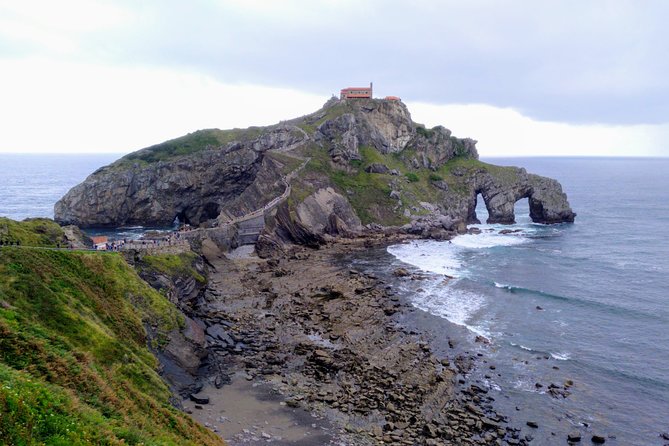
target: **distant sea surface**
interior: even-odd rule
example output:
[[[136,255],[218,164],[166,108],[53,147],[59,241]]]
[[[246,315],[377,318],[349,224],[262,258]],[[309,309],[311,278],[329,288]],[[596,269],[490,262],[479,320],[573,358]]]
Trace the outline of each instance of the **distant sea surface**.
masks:
[[[78,155],[70,154],[0,154],[0,216],[8,217],[18,221],[31,217],[44,217],[53,218],[54,212],[54,204],[71,188],[81,182],[98,168],[108,164],[121,157],[121,154]]]
[[[669,159],[577,158],[507,158],[482,160],[496,164],[523,166],[530,172],[559,179],[577,216],[575,224],[544,226],[530,222],[527,199],[516,204],[516,225],[478,225],[482,234],[457,236],[451,243],[429,241],[393,246],[382,252],[355,259],[359,266],[389,273],[400,265],[429,273],[429,280],[400,282],[402,290],[417,309],[416,320],[435,331],[434,342],[448,350],[448,338],[459,332],[458,349],[482,353],[485,362],[468,378],[485,384],[501,409],[525,434],[534,436],[533,445],[566,444],[566,433],[573,429],[585,433],[583,444],[589,444],[592,431],[607,434],[607,445],[665,445],[659,434],[669,431],[669,205]],[[0,215],[19,220],[37,216],[52,217],[55,202],[94,170],[116,159],[121,155],[0,155]],[[546,391],[551,382],[561,386],[568,380],[574,381],[568,398],[553,398]],[[479,199],[478,216],[484,222],[488,213]],[[489,345],[473,342],[478,334],[490,339]],[[537,430],[524,425],[529,419],[540,423]],[[499,234],[500,229],[519,230],[510,234]],[[444,274],[455,278],[444,282]]]

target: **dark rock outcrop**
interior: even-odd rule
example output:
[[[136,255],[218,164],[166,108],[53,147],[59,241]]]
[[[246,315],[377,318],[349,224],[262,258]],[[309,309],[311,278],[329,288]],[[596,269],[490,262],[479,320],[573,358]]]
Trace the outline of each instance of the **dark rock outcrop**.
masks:
[[[383,174],[387,174],[391,173],[391,171],[386,165],[379,163],[372,163],[367,167],[365,168],[365,172],[370,173]]]
[[[275,232],[279,237],[282,242],[292,243],[317,248],[325,242],[322,235],[314,232],[300,222],[292,218],[288,206],[284,203],[277,208],[275,219],[276,225]]]
[[[70,190],[54,207],[55,220],[62,224],[75,224],[81,227],[95,227],[132,225],[161,226],[171,225],[175,219],[194,225],[199,225],[217,218],[223,209],[229,205],[253,184],[259,172],[272,171],[265,167],[263,153],[269,150],[281,150],[304,142],[308,137],[296,127],[279,125],[265,130],[259,137],[244,142],[234,141],[217,147],[213,146],[186,155],[169,157],[164,161],[147,163],[142,161],[141,152],[155,150],[151,148],[130,155],[109,166],[100,169],[91,175],[82,183]]]
[[[475,147],[476,141],[469,139],[459,139],[452,136],[450,130],[440,126],[429,130],[414,123],[406,106],[401,101],[366,100],[347,102],[349,112],[324,121],[318,128],[314,136],[315,140],[328,147],[329,154],[335,162],[361,159],[359,149],[362,145],[372,147],[384,154],[397,153],[409,147],[415,148],[418,159],[415,167],[429,167],[440,165],[456,156],[479,158]],[[335,106],[338,102],[332,102],[330,106]]]

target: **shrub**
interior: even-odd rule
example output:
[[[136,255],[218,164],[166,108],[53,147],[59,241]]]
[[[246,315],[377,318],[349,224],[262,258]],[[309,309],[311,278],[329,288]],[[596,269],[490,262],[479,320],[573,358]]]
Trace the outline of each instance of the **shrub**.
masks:
[[[408,182],[417,182],[419,181],[419,177],[414,173],[411,172],[406,174],[406,178],[410,181]]]
[[[416,132],[424,137],[429,139],[429,138],[433,136],[434,132],[434,131],[425,127],[421,125],[416,127]]]
[[[429,178],[430,181],[442,181],[443,179],[441,176],[435,173],[430,173]]]

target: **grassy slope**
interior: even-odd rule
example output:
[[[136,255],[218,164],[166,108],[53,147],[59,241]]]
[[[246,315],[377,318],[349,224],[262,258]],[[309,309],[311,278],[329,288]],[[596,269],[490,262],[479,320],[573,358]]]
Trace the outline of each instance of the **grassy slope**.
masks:
[[[88,253],[5,247],[0,249],[0,445],[82,445],[86,444],[209,445],[222,444],[219,440],[169,404],[170,392],[156,372],[157,362],[146,346],[147,337],[144,326],[152,327],[154,345],[159,347],[167,333],[182,323],[181,316],[167,300],[141,280],[119,254]]]
[[[151,270],[159,272],[171,277],[192,277],[197,281],[201,283],[207,282],[205,278],[198,272],[193,265],[198,255],[192,252],[187,252],[178,254],[168,254],[146,255],[142,257],[142,262]]]
[[[514,181],[516,174],[514,169],[487,164],[475,159],[460,157],[451,160],[435,171],[428,169],[415,169],[410,167],[410,160],[415,154],[410,148],[398,153],[385,155],[370,147],[360,147],[361,161],[352,161],[347,169],[334,166],[325,150],[315,146],[308,152],[312,159],[301,176],[300,187],[294,187],[290,203],[298,203],[324,184],[313,187],[310,178],[325,177],[340,193],[348,198],[363,224],[374,222],[386,225],[401,225],[411,220],[404,216],[404,210],[409,209],[413,215],[427,213],[418,203],[423,202],[439,203],[443,201],[443,193],[433,185],[433,181],[442,180],[447,183],[451,192],[458,194],[468,194],[469,190],[465,182],[468,176],[461,173],[478,170],[487,171],[501,181]],[[364,169],[372,163],[380,163],[400,172],[399,176],[366,173]],[[402,205],[398,208],[398,201],[390,197],[392,181],[399,182]],[[413,182],[408,178],[413,176]]]
[[[265,127],[250,127],[247,129],[231,129],[227,130],[211,129],[199,130],[175,139],[171,140],[145,148],[132,153],[125,156],[112,165],[115,167],[126,167],[135,163],[142,165],[168,160],[182,156],[188,155],[211,148],[223,146],[234,141],[250,141],[260,136],[267,128]]]
[[[25,246],[41,246],[56,247],[59,243],[64,245],[65,241],[62,228],[51,220],[42,218],[30,219],[19,222],[6,218],[0,217],[0,241],[3,244],[19,244]]]

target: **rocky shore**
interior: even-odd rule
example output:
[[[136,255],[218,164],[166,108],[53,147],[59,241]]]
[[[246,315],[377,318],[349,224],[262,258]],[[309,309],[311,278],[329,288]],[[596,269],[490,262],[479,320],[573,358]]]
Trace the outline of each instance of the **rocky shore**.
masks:
[[[458,380],[471,366],[472,358],[437,356],[421,333],[401,324],[402,315],[413,309],[394,292],[392,286],[380,278],[342,263],[341,256],[399,241],[407,235],[393,237],[379,236],[337,241],[317,250],[295,247],[279,258],[264,260],[253,257],[226,255],[207,242],[202,248],[209,272],[208,284],[190,303],[190,317],[208,354],[198,372],[199,378],[183,391],[184,406],[196,420],[218,433],[232,445],[270,442],[289,445],[374,445],[378,444],[439,445],[528,444],[531,439],[495,411],[487,389]],[[270,413],[262,422],[258,416],[255,425],[242,415],[246,406]]]

